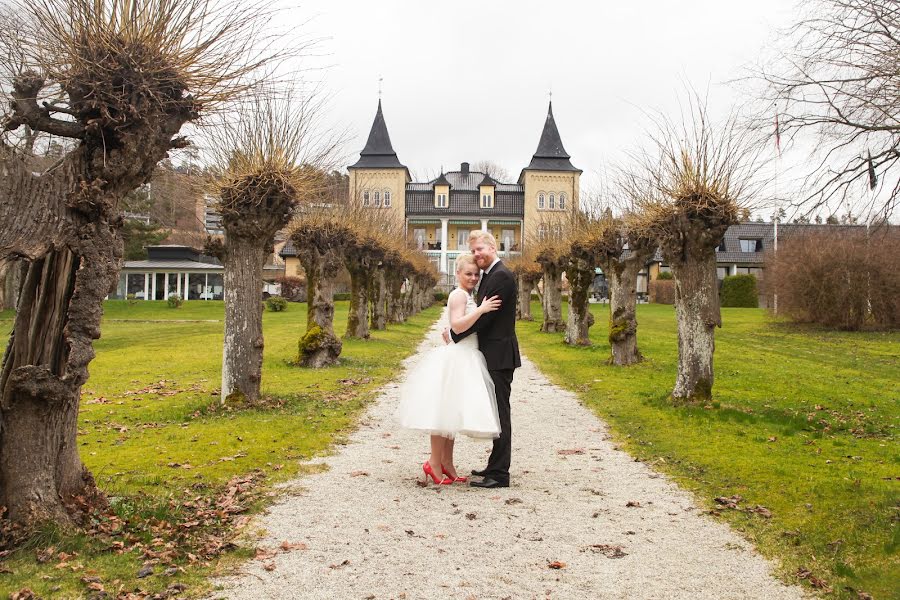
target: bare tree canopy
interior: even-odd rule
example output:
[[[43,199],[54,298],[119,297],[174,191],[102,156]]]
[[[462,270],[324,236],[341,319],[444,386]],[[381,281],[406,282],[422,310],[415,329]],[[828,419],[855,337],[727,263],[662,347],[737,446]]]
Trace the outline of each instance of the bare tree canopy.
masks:
[[[816,134],[817,157],[798,203],[809,212],[848,201],[872,219],[892,216],[900,191],[900,181],[893,169],[900,160],[900,4],[894,0],[815,0],[807,4],[804,15],[788,36],[789,48],[776,63],[763,69],[760,75],[768,86],[767,102],[779,116],[778,129],[788,143],[800,132]]]

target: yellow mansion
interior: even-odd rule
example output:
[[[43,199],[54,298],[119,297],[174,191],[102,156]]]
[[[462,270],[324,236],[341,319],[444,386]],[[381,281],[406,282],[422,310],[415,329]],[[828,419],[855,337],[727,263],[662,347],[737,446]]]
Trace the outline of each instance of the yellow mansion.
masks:
[[[452,281],[457,255],[468,251],[467,240],[470,230],[477,229],[491,231],[498,241],[501,257],[520,252],[526,240],[537,239],[547,234],[548,222],[578,208],[580,171],[572,165],[562,143],[550,105],[537,149],[529,165],[523,168],[516,184],[496,181],[484,173],[469,170],[469,163],[463,162],[459,170],[444,173],[428,182],[413,182],[407,169],[399,160],[392,146],[379,100],[377,111],[367,142],[356,163],[348,167],[351,199],[373,210],[389,211],[405,222],[408,239],[429,256],[441,272],[448,273]]]

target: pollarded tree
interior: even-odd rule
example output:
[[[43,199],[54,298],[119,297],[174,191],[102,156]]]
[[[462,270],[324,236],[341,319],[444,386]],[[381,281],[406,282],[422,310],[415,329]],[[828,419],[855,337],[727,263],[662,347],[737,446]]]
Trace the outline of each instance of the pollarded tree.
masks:
[[[637,280],[639,272],[644,268],[655,251],[655,242],[638,234],[627,227],[624,219],[615,216],[608,209],[596,222],[596,257],[607,279],[609,290],[609,332],[608,337],[611,348],[610,364],[623,366],[635,364],[643,359],[638,347],[636,309],[637,299]]]
[[[345,337],[352,338],[369,339],[369,302],[378,282],[377,278],[383,263],[395,240],[402,239],[402,227],[386,211],[354,205],[348,209],[347,221],[350,225],[353,235],[344,248],[345,265],[351,276],[351,294],[349,315]]]
[[[532,321],[533,317],[531,313],[531,296],[542,277],[543,273],[541,265],[534,260],[535,252],[528,250],[525,253],[505,260],[504,262],[517,278],[517,289],[518,293],[517,304],[517,320]]]
[[[738,129],[734,116],[719,126],[712,124],[702,103],[696,100],[691,103],[691,117],[678,126],[661,120],[658,133],[653,137],[652,151],[639,157],[640,171],[623,184],[631,187],[636,212],[628,219],[629,228],[636,234],[656,242],[675,277],[679,359],[677,377],[672,396],[677,401],[706,401],[710,399],[713,383],[714,329],[721,326],[715,251],[729,226],[738,222],[740,210],[753,196],[762,145],[752,138],[750,132]]]
[[[388,323],[401,323],[406,321],[407,315],[403,292],[403,288],[408,276],[412,273],[414,268],[408,257],[409,250],[405,247],[391,253],[386,256],[384,273],[387,293],[386,306]]]
[[[535,260],[542,268],[542,298],[543,320],[541,328],[541,332],[554,333],[564,331],[565,325],[562,316],[562,279],[568,260],[568,247],[564,240],[564,228],[562,223],[558,221],[542,222],[538,227],[538,241],[536,249]]]
[[[602,231],[598,226],[597,220],[590,215],[583,213],[574,213],[571,218],[568,237],[568,247],[565,253],[566,259],[565,270],[570,289],[568,304],[569,308],[564,341],[568,345],[590,346],[589,329],[595,322],[589,306],[589,292],[594,280],[596,266],[598,262],[598,244]]]
[[[252,403],[258,401],[262,372],[263,346],[261,290],[263,286],[263,265],[272,248],[275,234],[289,223],[296,208],[303,198],[314,194],[321,179],[315,171],[329,169],[338,144],[336,139],[318,130],[317,124],[324,107],[312,93],[300,99],[293,94],[279,95],[264,93],[252,97],[233,114],[208,128],[208,139],[214,162],[211,185],[224,230],[223,243],[225,324],[222,369],[221,400],[223,404],[232,397],[241,397]]]
[[[334,315],[335,311],[334,296],[336,279],[344,263],[344,248],[353,238],[353,233],[345,218],[341,208],[315,206],[304,208],[290,232],[290,236],[296,248],[307,279],[307,330],[299,341],[297,362],[302,366],[318,368],[335,364],[341,352],[343,342],[334,334]]]
[[[121,202],[127,193],[149,180],[157,163],[173,149],[188,145],[178,134],[184,124],[196,120],[245,88],[248,74],[263,61],[258,51],[248,54],[268,13],[258,6],[214,5],[206,0],[41,0],[14,2],[16,13],[23,18],[10,51],[0,51],[0,60],[17,55],[16,62],[3,65],[11,78],[0,146],[0,261],[14,255],[28,260],[13,330],[4,358],[0,382],[2,421],[0,437],[0,500],[12,522],[27,525],[42,520],[72,523],[71,498],[102,499],[90,474],[79,459],[76,438],[80,394],[94,353],[92,342],[99,337],[103,300],[116,282],[123,252]],[[76,141],[50,168],[36,174],[11,140],[21,127],[31,131]]]

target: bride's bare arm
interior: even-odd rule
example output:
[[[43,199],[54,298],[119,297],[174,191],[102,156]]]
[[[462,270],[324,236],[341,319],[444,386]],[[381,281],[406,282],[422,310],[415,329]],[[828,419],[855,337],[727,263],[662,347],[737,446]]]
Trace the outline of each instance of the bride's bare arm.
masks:
[[[452,293],[448,300],[449,318],[452,331],[457,334],[461,334],[470,328],[478,319],[481,315],[498,310],[501,303],[499,297],[495,296],[485,299],[480,306],[466,316],[465,311],[467,298],[464,293]]]

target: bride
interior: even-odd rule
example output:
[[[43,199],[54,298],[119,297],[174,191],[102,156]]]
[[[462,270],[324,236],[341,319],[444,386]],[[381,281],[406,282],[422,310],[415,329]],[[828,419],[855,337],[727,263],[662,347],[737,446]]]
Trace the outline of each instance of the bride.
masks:
[[[410,373],[400,388],[400,403],[398,415],[402,427],[431,432],[431,457],[422,467],[424,474],[437,484],[465,483],[468,478],[459,476],[453,463],[454,438],[459,433],[478,438],[495,438],[499,436],[500,427],[493,383],[488,372],[485,359],[478,347],[477,334],[472,334],[458,343],[439,347],[428,353]],[[448,296],[448,312],[451,329],[458,334],[468,330],[482,314],[495,311],[501,306],[499,296],[485,299],[478,307],[472,295],[481,274],[472,255],[459,255],[456,263],[456,274],[458,285]]]

